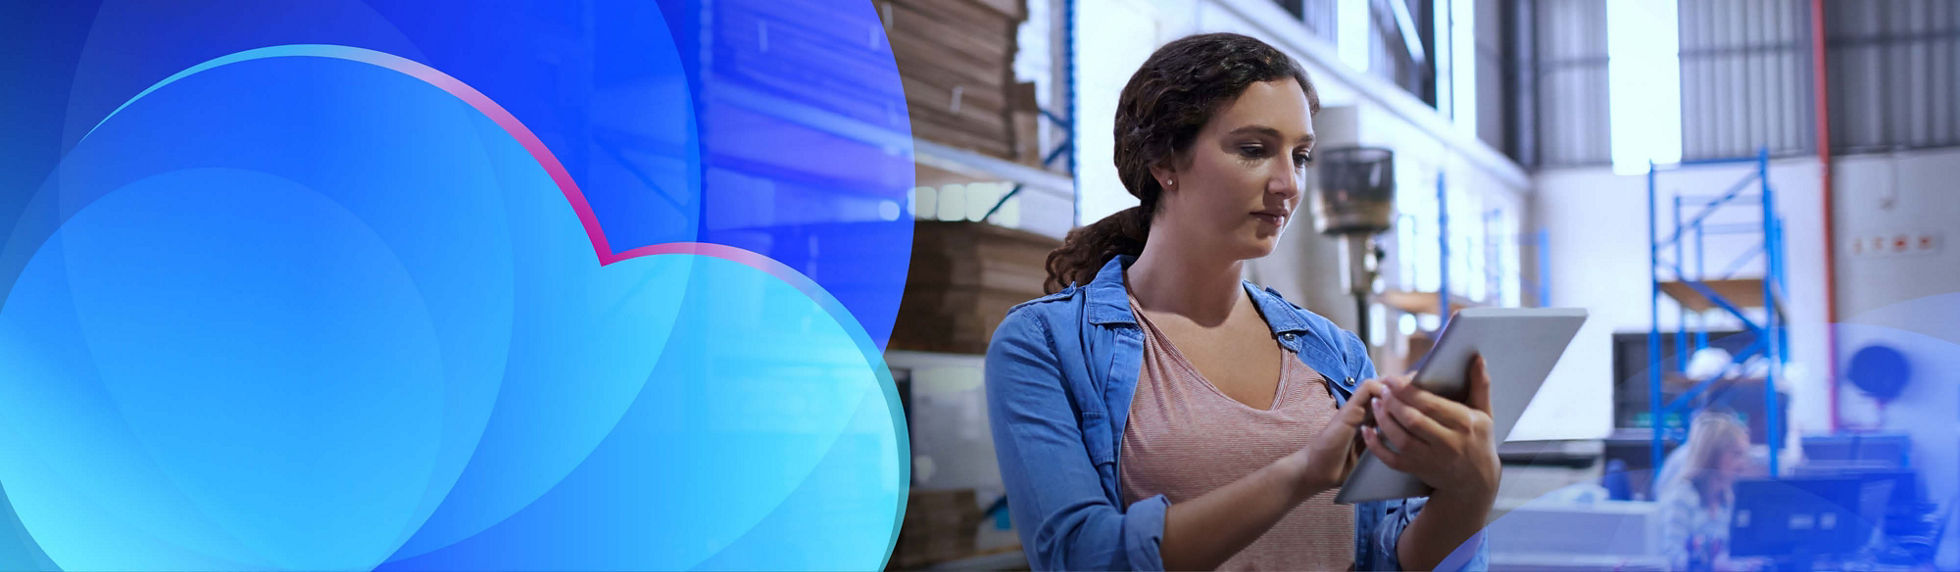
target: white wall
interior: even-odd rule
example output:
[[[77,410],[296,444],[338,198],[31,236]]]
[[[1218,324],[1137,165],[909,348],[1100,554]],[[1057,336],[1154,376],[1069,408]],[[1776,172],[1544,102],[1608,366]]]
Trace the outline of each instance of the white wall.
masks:
[[[1846,317],[1909,300],[1960,291],[1960,250],[1954,249],[1953,239],[1960,239],[1950,228],[1960,224],[1960,201],[1955,201],[1955,191],[1960,189],[1960,150],[1944,150],[1850,157],[1837,160],[1834,203],[1838,229],[1839,291],[1840,315]],[[1927,234],[1946,239],[1929,252],[1914,249],[1904,256],[1865,256],[1851,253],[1852,237],[1892,236],[1897,234],[1914,235]]]

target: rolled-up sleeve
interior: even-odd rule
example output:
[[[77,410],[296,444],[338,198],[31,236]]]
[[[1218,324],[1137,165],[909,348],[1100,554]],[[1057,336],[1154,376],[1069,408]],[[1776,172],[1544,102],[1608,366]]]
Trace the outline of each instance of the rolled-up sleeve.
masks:
[[[1373,530],[1357,530],[1366,537],[1367,554],[1357,554],[1358,568],[1377,570],[1402,570],[1398,551],[1399,541],[1403,533],[1419,514],[1426,501],[1423,497],[1401,501],[1386,501],[1381,508],[1376,509],[1378,517],[1373,519]],[[1483,571],[1488,569],[1489,553],[1485,533],[1480,531],[1456,549],[1439,563],[1435,570]]]
[[[1400,537],[1421,509],[1424,499],[1413,499],[1408,501],[1394,501],[1386,502],[1386,512],[1373,533],[1374,541],[1371,546],[1375,551],[1372,568],[1380,570],[1402,570],[1398,553]]]
[[[1076,420],[1080,414],[1064,384],[1063,371],[1048,327],[1037,313],[1023,309],[1012,312],[996,330],[986,358],[985,375],[991,427],[1010,511],[1033,570],[1162,570],[1160,549],[1168,500],[1159,495],[1122,507],[1109,500]]]

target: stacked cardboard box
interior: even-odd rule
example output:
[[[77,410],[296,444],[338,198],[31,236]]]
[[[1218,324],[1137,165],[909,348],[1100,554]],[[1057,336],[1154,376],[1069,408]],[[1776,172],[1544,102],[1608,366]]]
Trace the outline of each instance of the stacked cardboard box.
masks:
[[[1046,150],[1041,147],[1039,134],[1040,120],[1036,84],[1029,82],[1022,82],[1014,85],[1010,92],[1008,112],[1012,130],[1014,149],[1013,160],[1030,166],[1044,167],[1042,160]]]
[[[977,504],[975,490],[961,489],[929,491],[913,490],[909,495],[900,533],[889,568],[901,570],[921,568],[929,564],[967,557],[975,553],[977,528],[983,516]]]
[[[1046,257],[1061,242],[1045,236],[983,223],[920,221],[915,228],[911,264],[891,340],[890,349],[969,354],[984,354],[993,332],[1013,305],[1041,296]]]
[[[1017,47],[1016,30],[1026,16],[1025,0],[882,0],[879,8],[902,80],[914,137],[1009,159],[1016,159],[1016,126],[1010,93],[1014,86],[1012,66]]]

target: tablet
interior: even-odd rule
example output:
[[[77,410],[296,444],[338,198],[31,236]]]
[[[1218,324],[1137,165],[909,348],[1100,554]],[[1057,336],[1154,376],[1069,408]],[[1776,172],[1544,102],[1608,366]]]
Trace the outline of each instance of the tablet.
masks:
[[[1575,308],[1473,308],[1461,310],[1449,322],[1432,349],[1418,366],[1414,381],[1419,387],[1460,402],[1466,395],[1466,373],[1473,355],[1481,353],[1492,385],[1490,395],[1494,436],[1502,443],[1587,318],[1586,310]],[[1365,451],[1334,500],[1340,504],[1425,496],[1433,490],[1415,477],[1392,469],[1371,453]]]

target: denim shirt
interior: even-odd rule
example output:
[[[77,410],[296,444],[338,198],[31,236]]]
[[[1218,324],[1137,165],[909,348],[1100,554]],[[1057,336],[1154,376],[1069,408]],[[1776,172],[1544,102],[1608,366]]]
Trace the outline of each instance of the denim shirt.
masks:
[[[1163,570],[1160,548],[1169,501],[1161,494],[1124,506],[1120,502],[1118,456],[1143,357],[1143,336],[1128,303],[1122,272],[1135,258],[1121,255],[1107,263],[1088,286],[1076,286],[1015,306],[995,332],[984,365],[991,426],[1010,511],[1033,570]],[[1281,345],[1334,382],[1337,403],[1344,404],[1359,383],[1377,375],[1363,342],[1328,320],[1285,301],[1277,292],[1243,283]],[[1356,504],[1355,568],[1401,570],[1395,547],[1402,532],[1421,509],[1422,499]],[[1438,568],[1484,569],[1488,550],[1480,533]]]

